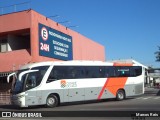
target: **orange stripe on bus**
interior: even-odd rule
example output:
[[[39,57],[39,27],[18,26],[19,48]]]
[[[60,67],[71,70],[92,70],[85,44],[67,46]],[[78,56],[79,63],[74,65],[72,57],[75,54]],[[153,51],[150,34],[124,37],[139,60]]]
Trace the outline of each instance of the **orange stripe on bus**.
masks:
[[[98,97],[98,100],[102,98],[101,97],[108,83],[108,81],[107,79]]]
[[[124,88],[125,85],[128,78],[129,77],[117,77],[113,78],[108,78],[105,83],[101,91],[100,92],[99,97],[98,95],[98,100],[101,99],[101,98],[103,94],[105,89],[109,90],[114,96],[116,96],[118,89]],[[114,62],[113,66],[133,66],[133,63],[128,63]]]
[[[99,97],[98,95],[98,100],[101,99],[101,98],[103,94],[105,89],[109,90],[114,96],[116,96],[118,89],[123,88],[124,88],[126,82],[128,78],[129,77],[120,77],[118,78],[108,78],[105,83],[105,84],[100,92]]]
[[[133,66],[133,64],[131,63],[124,63],[116,62],[112,65],[115,66]]]
[[[114,96],[116,96],[117,90],[121,88],[124,88],[126,82],[128,77],[123,77],[119,78],[109,78],[109,81],[105,88],[109,90]]]

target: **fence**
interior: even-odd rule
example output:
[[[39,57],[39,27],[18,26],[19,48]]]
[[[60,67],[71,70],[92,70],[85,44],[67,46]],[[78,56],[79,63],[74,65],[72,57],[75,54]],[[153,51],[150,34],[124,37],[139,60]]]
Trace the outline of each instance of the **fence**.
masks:
[[[11,95],[9,91],[5,92],[0,92],[0,105],[9,104],[11,104],[10,97]]]
[[[0,6],[0,15],[6,14],[9,13],[16,12],[28,9],[30,9],[30,7],[31,1],[26,1],[28,2],[19,3],[11,5],[5,6]]]

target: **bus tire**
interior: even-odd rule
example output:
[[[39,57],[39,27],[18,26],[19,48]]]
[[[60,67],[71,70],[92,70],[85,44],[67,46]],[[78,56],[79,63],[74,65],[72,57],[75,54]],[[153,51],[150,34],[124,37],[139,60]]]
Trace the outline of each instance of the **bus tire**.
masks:
[[[46,102],[46,106],[52,108],[58,106],[59,101],[57,96],[53,94],[52,94],[48,96]]]
[[[116,96],[116,100],[120,101],[125,99],[125,91],[121,89],[119,91],[118,89]]]

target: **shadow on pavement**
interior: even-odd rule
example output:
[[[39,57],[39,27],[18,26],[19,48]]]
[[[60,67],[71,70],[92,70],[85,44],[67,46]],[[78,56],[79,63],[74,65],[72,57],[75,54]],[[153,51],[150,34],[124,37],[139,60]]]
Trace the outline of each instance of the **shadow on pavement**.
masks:
[[[28,110],[32,110],[30,109],[34,110],[33,109],[46,108],[43,104],[43,106],[39,105],[41,106],[36,106],[26,107],[22,108],[17,106],[11,105],[0,105],[0,109],[1,108],[7,111],[8,110],[15,110],[13,111],[17,110],[15,111]]]
[[[95,100],[84,101],[70,102],[59,104],[61,105],[57,107],[66,106],[68,106],[80,105],[84,104],[82,105],[87,104],[101,103],[108,102],[106,103],[111,102],[115,102],[115,101],[114,97],[113,99],[109,99]],[[45,108],[50,109],[48,108],[44,105],[34,106],[32,106],[21,108],[17,106],[11,105],[0,105],[0,109],[1,108],[7,111],[8,110],[14,110],[12,111],[17,110],[15,111],[25,110],[23,111],[27,110],[25,111],[30,110],[35,110],[41,108]],[[134,98],[127,98],[124,100],[132,99]],[[118,101],[116,102],[120,102],[122,101]]]
[[[0,105],[0,108],[7,109],[14,109],[18,108],[18,107],[11,105]]]

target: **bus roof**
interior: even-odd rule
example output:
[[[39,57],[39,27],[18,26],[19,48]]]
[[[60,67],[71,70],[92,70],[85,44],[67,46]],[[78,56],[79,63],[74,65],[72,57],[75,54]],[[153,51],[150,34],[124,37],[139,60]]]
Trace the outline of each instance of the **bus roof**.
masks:
[[[135,64],[139,66],[141,66],[147,69],[148,69],[148,67],[142,64],[135,60],[131,59],[123,59],[125,60],[121,59],[123,60],[113,60],[109,62],[118,63],[125,63],[123,64],[127,63],[126,64],[130,63]]]
[[[147,67],[133,60],[134,61],[125,61],[127,62],[121,61],[108,61],[104,62],[100,61],[87,61],[81,60],[83,61],[72,60],[74,61],[54,61],[40,62],[27,64],[21,67],[20,69],[26,69],[30,68],[29,69],[34,67],[43,66],[59,65],[68,65],[72,66],[70,65],[74,66],[75,65],[84,66],[88,65],[86,66],[106,66],[104,65],[112,66],[116,63],[118,63],[117,65],[118,67],[118,64],[122,64],[123,62],[123,66],[129,66],[128,64],[133,64],[131,65],[130,66],[134,65],[132,66],[141,66],[147,68]]]

